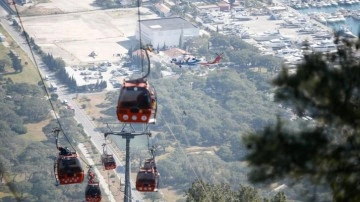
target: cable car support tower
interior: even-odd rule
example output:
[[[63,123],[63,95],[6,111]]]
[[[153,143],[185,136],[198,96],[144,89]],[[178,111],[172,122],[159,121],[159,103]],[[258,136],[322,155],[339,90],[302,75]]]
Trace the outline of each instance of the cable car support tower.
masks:
[[[123,130],[128,126],[132,129],[134,128],[130,125],[125,124],[120,132],[108,132],[104,133],[105,138],[110,135],[120,136],[124,139],[126,140],[126,148],[125,153],[126,151],[125,166],[125,183],[124,198],[124,202],[131,202],[132,200],[131,188],[130,177],[130,143],[131,139],[133,139],[137,136],[146,135],[151,138],[151,133],[147,126],[144,131],[134,131],[136,130],[127,131]]]
[[[125,81],[120,91],[117,108],[117,116],[122,126],[119,132],[114,132],[112,131],[104,133],[105,139],[110,135],[120,136],[126,140],[125,176],[124,202],[131,202],[132,199],[130,177],[130,141],[137,136],[148,135],[146,136],[151,137],[151,133],[149,128],[149,124],[155,124],[156,120],[157,104],[157,100],[155,88],[148,83],[147,78],[150,72],[150,59],[147,51],[151,51],[151,47],[147,46],[148,47],[141,47],[141,52],[144,51],[147,58],[148,72],[143,76],[141,78]]]

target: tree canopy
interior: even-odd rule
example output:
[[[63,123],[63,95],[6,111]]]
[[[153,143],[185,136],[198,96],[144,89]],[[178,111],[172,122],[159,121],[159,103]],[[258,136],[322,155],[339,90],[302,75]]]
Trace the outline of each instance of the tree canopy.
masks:
[[[40,90],[39,86],[22,83],[3,83],[0,88],[0,182],[1,201],[50,201],[55,199],[57,201],[80,201],[83,197],[77,193],[83,193],[83,185],[74,185],[70,190],[65,187],[56,187],[54,184],[53,159],[58,153],[55,144],[55,139],[52,134],[40,141],[35,139],[44,134],[36,134],[33,129],[28,133],[26,122],[37,123],[39,126],[38,122],[49,118],[49,105]],[[83,130],[71,116],[65,112],[59,113],[61,117],[60,121],[64,126],[65,131],[72,143],[79,141],[84,140]],[[58,121],[52,120],[43,130],[45,134],[49,134],[54,127],[58,127]],[[65,144],[66,140],[62,136],[60,139],[61,143]]]
[[[290,74],[285,68],[272,83],[276,86],[275,97],[276,101],[281,102],[286,106],[292,107],[294,113],[300,117],[305,117],[306,121],[302,121],[300,126],[294,128],[289,121],[279,119],[275,125],[269,125],[262,130],[248,135],[245,140],[250,149],[247,158],[251,166],[250,180],[257,182],[272,181],[287,178],[294,180],[305,178],[309,179],[311,183],[329,188],[332,192],[333,201],[360,201],[360,171],[359,157],[360,151],[360,65],[358,56],[360,41],[352,42],[345,39],[337,38],[338,52],[324,56],[316,53],[305,56],[305,61],[297,67],[296,73]]]
[[[225,183],[221,184],[210,184],[205,182],[201,180],[196,180],[189,189],[185,193],[186,198],[186,202],[205,202],[209,201],[224,202],[261,202],[265,201],[274,202],[287,202],[286,197],[283,192],[277,192],[271,199],[263,198],[258,191],[254,188],[248,186],[240,185],[240,188],[237,190],[233,190],[230,185]]]

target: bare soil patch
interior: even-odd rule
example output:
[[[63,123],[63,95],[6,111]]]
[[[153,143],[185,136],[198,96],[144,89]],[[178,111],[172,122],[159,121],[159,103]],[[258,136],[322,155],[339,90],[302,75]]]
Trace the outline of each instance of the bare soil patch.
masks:
[[[100,111],[105,110],[105,108],[103,108],[99,107],[99,105],[109,103],[105,100],[106,94],[106,92],[102,92],[100,93],[89,94],[83,95],[78,95],[76,99],[77,102],[79,106],[85,106],[85,108],[84,109],[87,114],[88,115],[95,120],[101,119],[99,118],[101,117],[105,117],[107,116]]]
[[[27,141],[43,141],[47,140],[47,138],[45,134],[43,133],[42,128],[47,125],[50,121],[50,119],[48,119],[43,121],[42,121],[38,123],[28,124],[27,125],[26,123],[27,133],[21,136],[21,138]]]

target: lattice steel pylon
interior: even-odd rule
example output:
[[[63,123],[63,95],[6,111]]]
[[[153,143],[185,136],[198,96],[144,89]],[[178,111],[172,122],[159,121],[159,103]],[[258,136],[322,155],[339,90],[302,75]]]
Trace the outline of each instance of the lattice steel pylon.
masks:
[[[105,138],[110,135],[120,136],[124,139],[126,140],[126,148],[125,153],[126,151],[125,166],[125,181],[124,198],[124,202],[131,202],[132,200],[131,186],[130,179],[130,140],[135,138],[137,136],[146,135],[150,137],[151,137],[151,133],[148,127],[148,124],[134,124],[137,125],[145,125],[145,126],[144,130],[140,131],[135,130],[132,124],[124,124],[120,132],[108,132],[104,133]],[[127,126],[129,126],[130,130],[126,131]]]

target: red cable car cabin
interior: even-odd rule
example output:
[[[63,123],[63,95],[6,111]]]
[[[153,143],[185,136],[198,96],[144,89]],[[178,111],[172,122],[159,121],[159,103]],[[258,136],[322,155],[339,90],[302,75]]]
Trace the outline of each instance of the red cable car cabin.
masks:
[[[105,170],[111,170],[116,168],[116,163],[114,158],[113,155],[107,154],[103,153],[105,154],[102,154],[101,158],[103,166]]]
[[[92,183],[88,183],[88,184],[85,191],[85,196],[86,202],[100,202],[102,198],[100,187],[98,182],[90,182]]]
[[[84,172],[81,165],[80,161],[76,153],[67,156],[59,155],[59,156],[55,165],[55,174],[57,178],[57,180],[60,185],[82,183],[84,179]]]
[[[148,82],[143,79],[138,79],[136,80],[125,81],[120,92],[117,108],[117,117],[120,122],[129,123],[155,123],[156,105],[156,97],[154,91],[148,83]]]
[[[159,174],[156,167],[154,159],[147,159],[145,162],[144,167],[140,168],[140,170],[137,175],[136,182],[136,189],[141,192],[154,192],[158,190],[159,176]]]

